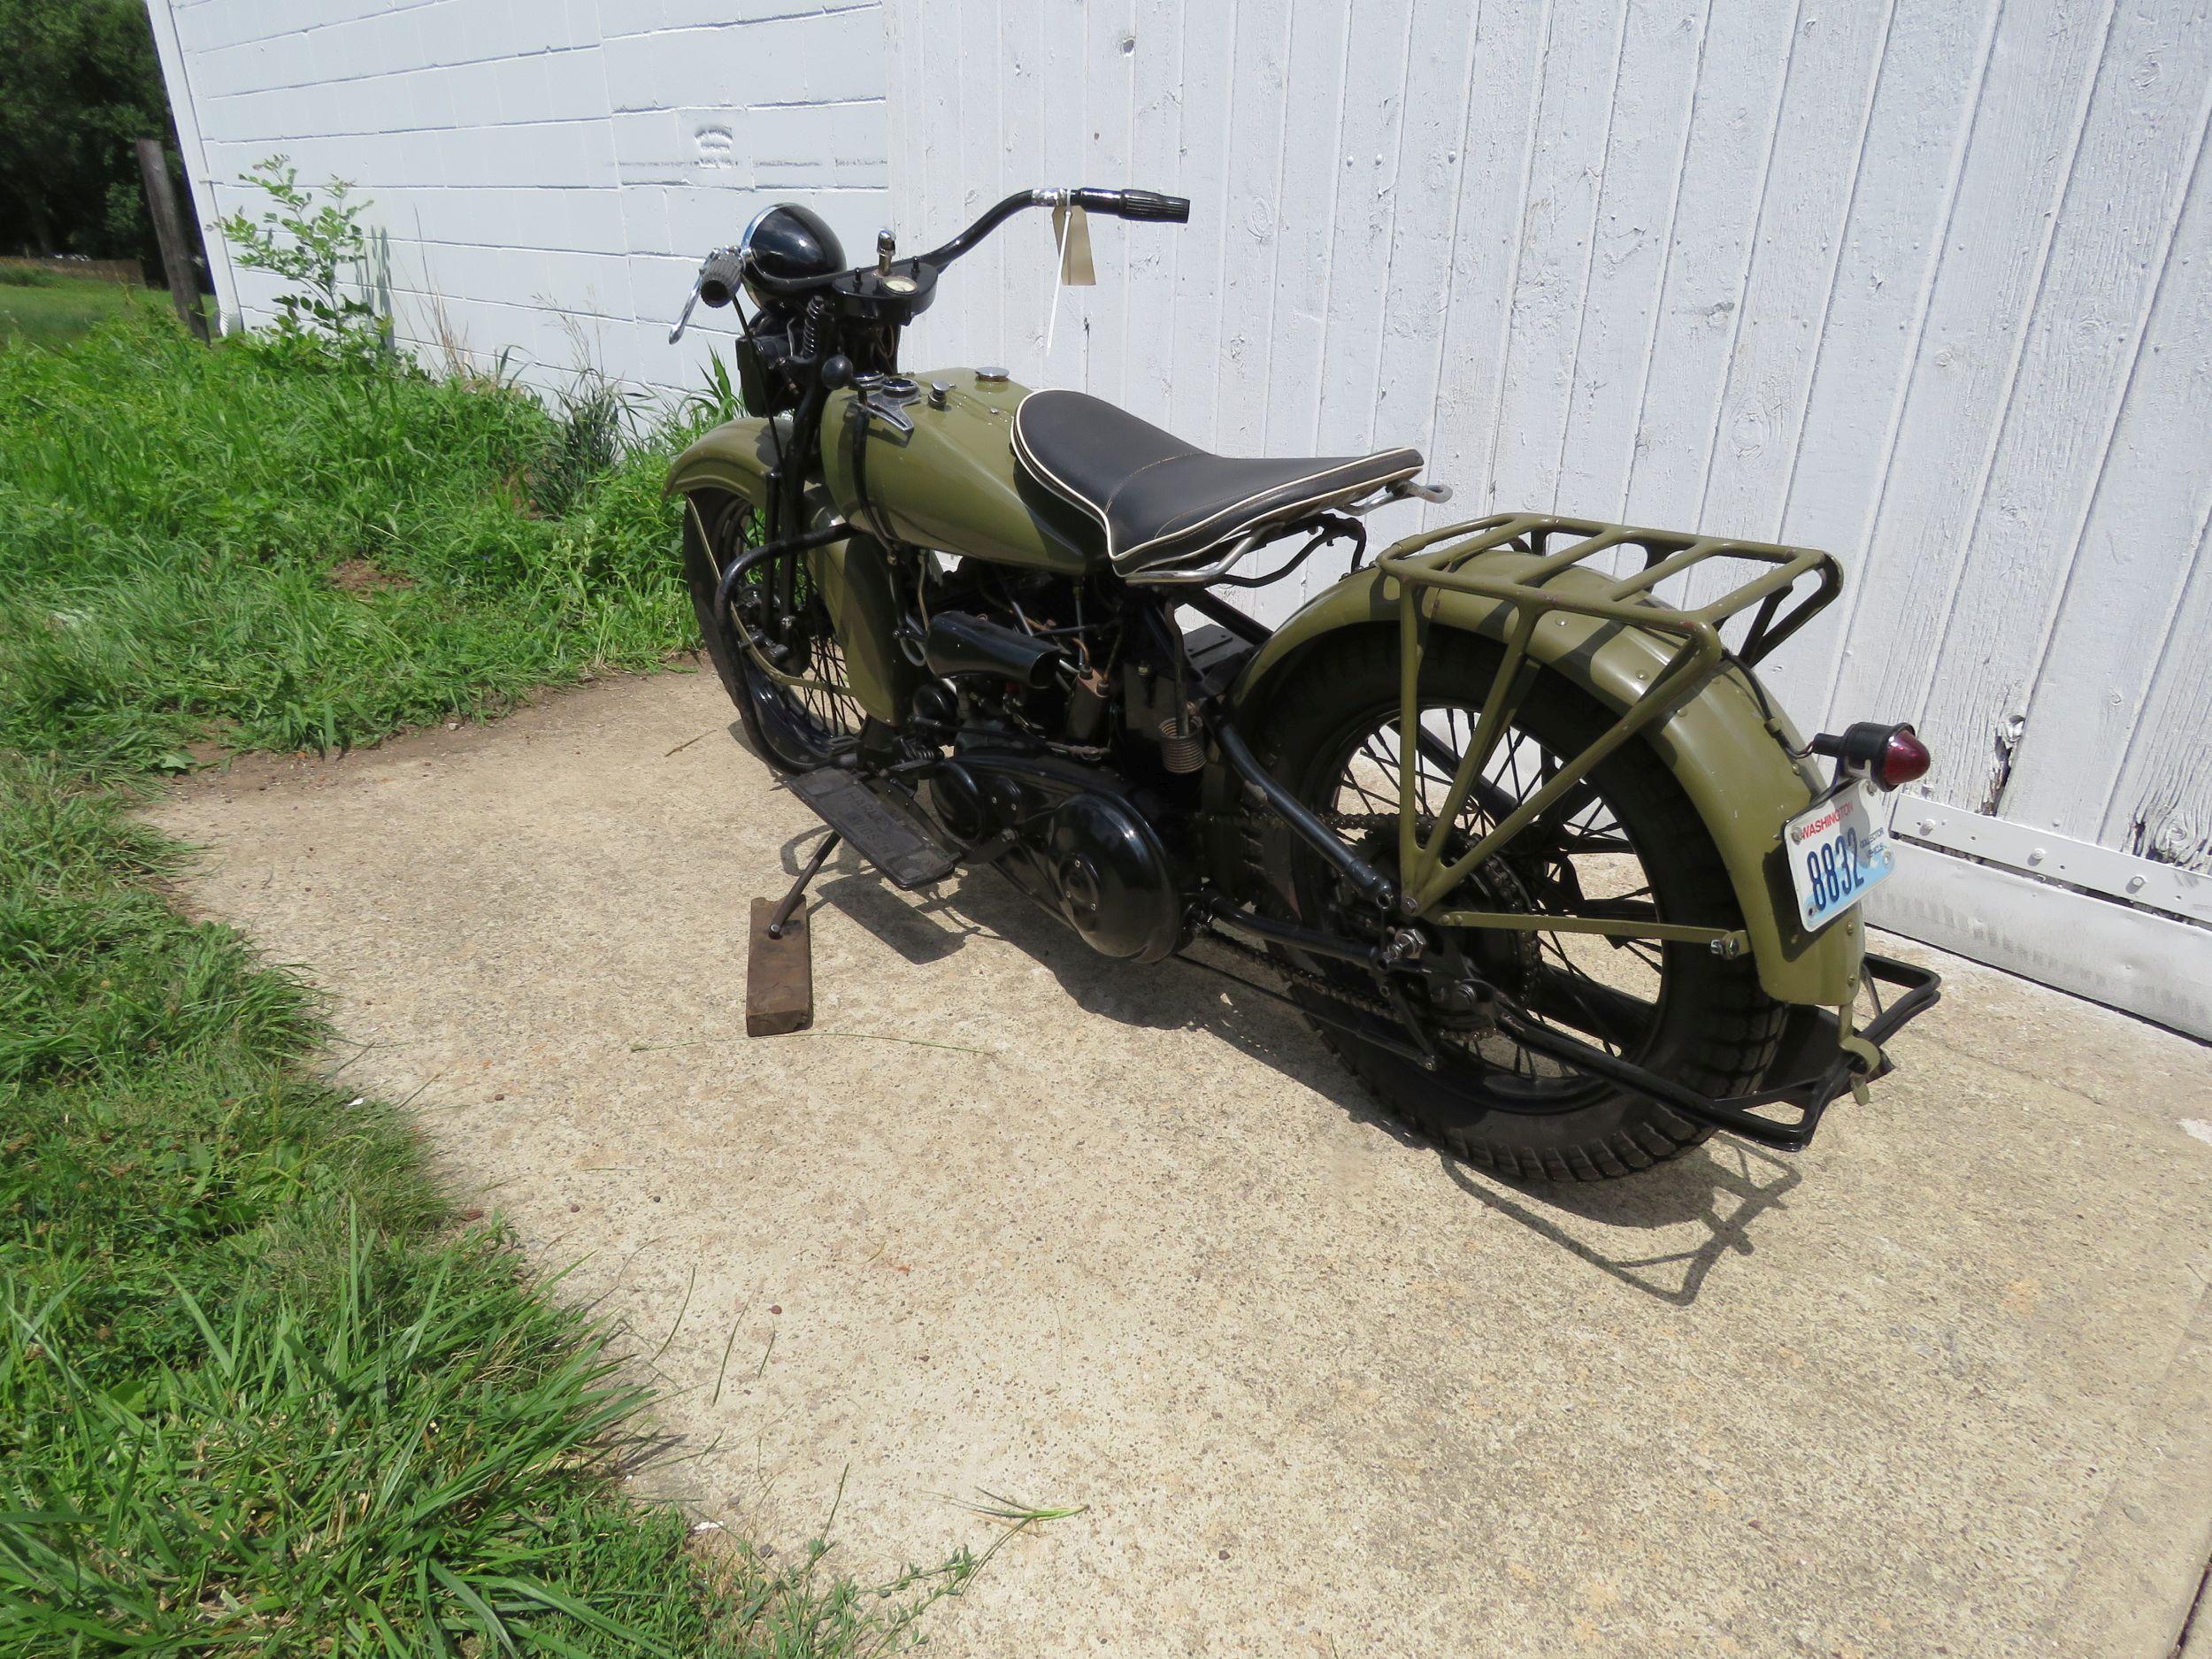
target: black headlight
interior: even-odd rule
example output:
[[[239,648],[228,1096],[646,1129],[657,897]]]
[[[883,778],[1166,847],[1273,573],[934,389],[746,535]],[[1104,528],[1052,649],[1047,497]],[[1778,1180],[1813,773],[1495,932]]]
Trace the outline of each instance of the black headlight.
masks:
[[[773,301],[751,280],[756,273],[783,282],[830,275],[847,268],[847,262],[836,233],[813,211],[796,204],[780,204],[761,211],[748,226],[738,245],[745,261],[747,291],[757,305],[766,306]]]

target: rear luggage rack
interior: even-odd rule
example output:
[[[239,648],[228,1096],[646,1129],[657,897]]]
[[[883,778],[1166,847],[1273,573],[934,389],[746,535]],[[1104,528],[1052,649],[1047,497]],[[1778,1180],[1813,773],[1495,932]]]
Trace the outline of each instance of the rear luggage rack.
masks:
[[[1413,768],[1401,768],[1400,878],[1404,913],[1422,916],[1521,831],[1573,790],[1601,761],[1640,731],[1672,715],[1731,664],[1757,664],[1835,598],[1841,588],[1841,570],[1831,555],[1814,549],[1639,528],[1589,520],[1525,513],[1503,514],[1436,530],[1397,542],[1379,557],[1376,567],[1412,601],[1400,605],[1402,664],[1401,745],[1414,744],[1420,732],[1419,676],[1429,610],[1419,592],[1428,588],[1488,600],[1505,609],[1504,654],[1470,742],[1425,845],[1422,841]],[[1555,613],[1624,626],[1675,642],[1676,649],[1642,694],[1594,743],[1571,759],[1461,856],[1446,863],[1444,847],[1526,687],[1523,676],[1537,626]],[[1655,596],[1660,585],[1717,559],[1747,561],[1765,567],[1748,580],[1694,609],[1670,604]],[[1641,552],[1641,567],[1625,575],[1586,568],[1590,560],[1621,549]],[[1748,630],[1732,649],[1720,636],[1723,624],[1752,610]],[[1808,576],[1814,580],[1810,592],[1796,591]],[[1453,913],[1433,918],[1453,926]]]
[[[1717,647],[1719,626],[1756,603],[1760,608],[1733,656],[1747,665],[1761,661],[1837,596],[1841,588],[1841,569],[1832,556],[1817,549],[1661,531],[1563,517],[1507,513],[1439,529],[1394,544],[1378,559],[1379,569],[1410,588],[1433,587],[1464,592],[1544,611],[1559,611],[1619,622],[1701,642],[1709,634]],[[1766,571],[1694,610],[1669,605],[1654,597],[1659,585],[1702,564],[1727,558],[1767,565]],[[1560,590],[1548,585],[1562,573],[1619,548],[1642,552],[1642,568],[1597,590]],[[1517,579],[1465,568],[1482,555],[1503,551],[1531,554],[1540,562]],[[1817,586],[1785,612],[1782,608],[1801,580],[1816,574]],[[1572,542],[1555,553],[1550,545],[1563,537]]]

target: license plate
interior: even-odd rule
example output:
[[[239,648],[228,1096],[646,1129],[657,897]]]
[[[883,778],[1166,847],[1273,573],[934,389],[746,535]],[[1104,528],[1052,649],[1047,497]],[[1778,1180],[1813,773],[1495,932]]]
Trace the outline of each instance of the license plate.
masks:
[[[1893,861],[1885,823],[1870,785],[1859,781],[1786,822],[1784,841],[1804,929],[1809,933],[1820,928],[1853,906],[1892,872]]]

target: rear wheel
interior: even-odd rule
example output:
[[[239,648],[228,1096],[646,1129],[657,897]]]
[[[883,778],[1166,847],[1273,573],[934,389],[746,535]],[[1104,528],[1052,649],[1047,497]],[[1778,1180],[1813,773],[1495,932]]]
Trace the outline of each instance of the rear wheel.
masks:
[[[1714,1097],[1747,1090],[1773,1061],[1786,1010],[1763,993],[1751,961],[1717,957],[1707,945],[1614,939],[1537,926],[1528,931],[1431,928],[1437,949],[1456,953],[1468,976],[1494,987],[1542,1024]],[[1443,1055],[1435,1071],[1317,1018],[1315,1029],[1395,1115],[1471,1161],[1513,1177],[1588,1179],[1624,1175],[1678,1155],[1712,1133],[1673,1111],[1524,1048],[1468,1009],[1409,988]],[[1317,646],[1271,703],[1256,746],[1264,764],[1383,869],[1395,871],[1401,774],[1410,764],[1426,838],[1490,687],[1502,653],[1491,641],[1438,631],[1423,662],[1423,741],[1410,758],[1399,752],[1399,654],[1394,630],[1343,635]],[[1644,918],[1734,929],[1743,921],[1719,852],[1681,787],[1647,745],[1632,740],[1466,879],[1442,908],[1522,914]],[[1615,716],[1553,674],[1542,674],[1524,699],[1448,838],[1448,849],[1465,849],[1613,724]],[[1268,838],[1270,897],[1305,924],[1340,933],[1376,933],[1379,921],[1316,856],[1286,839]],[[1375,1001],[1375,977],[1353,964],[1288,956],[1293,993],[1315,1015],[1344,1013],[1317,980]]]
[[[715,600],[722,576],[734,559],[759,543],[757,511],[741,497],[703,493],[687,498],[682,553],[687,584],[709,655],[757,751],[780,771],[796,773],[822,766],[854,744],[865,716],[850,694],[844,657],[805,557],[798,558],[783,585],[772,564],[741,576],[727,611],[718,611]],[[749,649],[743,628],[757,641],[784,654],[772,667]]]

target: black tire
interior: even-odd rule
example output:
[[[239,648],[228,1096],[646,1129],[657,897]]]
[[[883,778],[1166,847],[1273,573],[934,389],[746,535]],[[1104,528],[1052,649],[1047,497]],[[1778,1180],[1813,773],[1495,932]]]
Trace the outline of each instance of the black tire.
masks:
[[[1578,1072],[1537,1076],[1537,1059],[1494,1033],[1475,1055],[1471,1042],[1432,1072],[1352,1033],[1315,1021],[1315,1030],[1392,1114],[1461,1157],[1509,1178],[1587,1180],[1625,1176],[1684,1153],[1713,1133],[1665,1108]],[[1635,1028],[1615,1026],[1616,1050],[1706,1095],[1723,1096],[1750,1089],[1775,1059],[1786,1009],[1763,995],[1750,959],[1724,960],[1700,944],[1638,945],[1636,960],[1650,957],[1655,991]],[[1322,641],[1297,661],[1251,737],[1262,762],[1312,808],[1342,810],[1342,788],[1379,722],[1394,731],[1401,696],[1396,628],[1350,632]],[[1739,928],[1743,918],[1717,848],[1681,787],[1647,743],[1632,739],[1594,770],[1587,781],[1598,798],[1583,824],[1611,819],[1586,842],[1608,847],[1624,838],[1662,920]],[[1578,754],[1613,723],[1613,716],[1556,675],[1544,673],[1521,706],[1508,741],[1559,758]],[[1502,655],[1492,641],[1440,629],[1432,633],[1422,672],[1423,709],[1480,709]],[[1310,925],[1330,925],[1342,887],[1311,853],[1268,837],[1268,898]],[[1567,851],[1548,850],[1530,831],[1470,881],[1494,870],[1478,908],[1499,908],[1501,893],[1552,891]],[[1575,990],[1569,956],[1542,959],[1542,941],[1565,935],[1463,932],[1458,937],[1494,955],[1503,939],[1539,941],[1534,966],[1522,943],[1512,960],[1555,1000]],[[1531,1061],[1527,1077],[1496,1058],[1499,1042]],[[1602,945],[1586,934],[1567,941],[1579,954]],[[1377,846],[1385,868],[1394,868],[1394,841]],[[1302,998],[1312,1010],[1332,1006],[1310,990]],[[1294,965],[1331,972],[1327,965],[1293,956]],[[1525,909],[1570,910],[1530,900]]]
[[[793,689],[766,674],[746,649],[730,617],[718,613],[715,602],[721,573],[743,549],[758,544],[755,511],[742,497],[705,491],[686,498],[681,564],[709,658],[739,712],[752,746],[774,769],[787,773],[810,771],[826,764],[857,735],[864,714],[847,691],[844,658],[820,600],[802,580],[795,634],[797,673],[839,688],[834,692]]]

